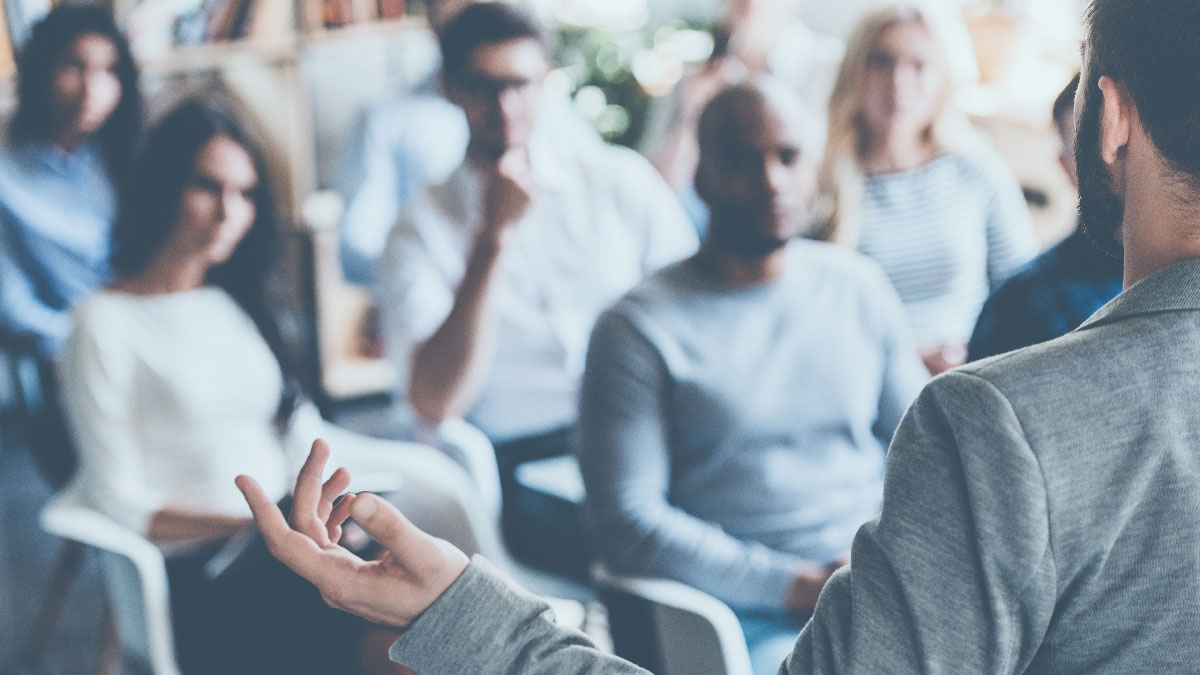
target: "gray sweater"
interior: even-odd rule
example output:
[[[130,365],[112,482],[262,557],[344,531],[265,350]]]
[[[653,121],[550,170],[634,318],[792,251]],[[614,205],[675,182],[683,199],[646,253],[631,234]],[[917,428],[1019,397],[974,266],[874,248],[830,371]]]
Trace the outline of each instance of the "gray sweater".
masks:
[[[797,241],[788,247],[783,276],[761,285],[730,287],[700,276],[689,261],[672,265],[638,286],[599,319],[592,334],[581,392],[578,453],[587,494],[585,511],[597,554],[616,573],[670,577],[703,590],[736,607],[783,610],[789,586],[799,566],[822,566],[849,552],[857,527],[877,514],[882,497],[884,452],[902,416],[928,378],[908,335],[904,309],[879,267],[862,256],[828,244]]]
[[[824,590],[815,612],[781,674],[1040,673],[1105,675],[1123,673],[1200,673],[1200,336],[1200,259],[1162,270],[1117,297],[1075,332],[1057,340],[960,368],[931,382],[905,417],[888,455],[882,516],[859,530],[850,568],[837,573]],[[545,604],[513,590],[478,561],[393,646],[392,656],[426,675],[445,673],[637,673],[636,668],[593,649],[545,619]]]

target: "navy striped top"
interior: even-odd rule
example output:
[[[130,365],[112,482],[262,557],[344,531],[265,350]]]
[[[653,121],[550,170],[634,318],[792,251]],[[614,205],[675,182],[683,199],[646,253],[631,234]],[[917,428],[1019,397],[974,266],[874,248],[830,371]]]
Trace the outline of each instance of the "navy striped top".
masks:
[[[1000,158],[987,152],[969,155],[946,153],[913,170],[867,176],[864,183],[859,250],[881,264],[907,309],[918,347],[967,344],[978,315],[989,293],[1038,253],[1038,245],[1020,187]]]

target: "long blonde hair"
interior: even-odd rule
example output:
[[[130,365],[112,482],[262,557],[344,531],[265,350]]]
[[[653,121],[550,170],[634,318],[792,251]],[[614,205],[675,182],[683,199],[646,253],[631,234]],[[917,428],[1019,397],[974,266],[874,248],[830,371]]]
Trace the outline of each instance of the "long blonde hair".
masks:
[[[954,101],[955,74],[951,66],[948,46],[953,38],[946,17],[915,4],[905,2],[885,5],[870,12],[860,21],[848,42],[844,58],[839,68],[829,102],[828,137],[820,173],[824,221],[823,238],[852,247],[857,246],[861,227],[858,211],[865,179],[862,163],[869,140],[863,117],[863,81],[866,75],[868,56],[883,33],[896,24],[914,22],[924,27],[934,43],[937,55],[935,66],[942,70],[944,84],[933,121],[923,132],[928,142],[939,151],[956,150],[966,151],[980,142]]]

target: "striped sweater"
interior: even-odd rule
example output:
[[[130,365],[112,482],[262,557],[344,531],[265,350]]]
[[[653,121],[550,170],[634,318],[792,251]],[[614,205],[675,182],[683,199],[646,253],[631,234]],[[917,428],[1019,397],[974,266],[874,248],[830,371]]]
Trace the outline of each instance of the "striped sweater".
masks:
[[[990,292],[1037,253],[1038,245],[1019,185],[998,156],[987,154],[961,155],[948,152],[913,170],[868,176],[864,185],[859,250],[881,264],[907,309],[918,346],[959,345],[967,343],[981,308]]]

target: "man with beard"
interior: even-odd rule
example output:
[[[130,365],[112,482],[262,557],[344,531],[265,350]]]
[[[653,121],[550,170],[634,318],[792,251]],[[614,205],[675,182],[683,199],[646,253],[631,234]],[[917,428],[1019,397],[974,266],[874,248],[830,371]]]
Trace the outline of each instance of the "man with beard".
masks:
[[[974,361],[1053,339],[1074,330],[1097,310],[1121,291],[1123,270],[1121,255],[1096,248],[1083,227],[1078,227],[1069,236],[1019,270],[989,297],[983,307],[968,346],[968,361]],[[1078,74],[1060,94],[1053,105],[1053,120],[1058,130],[1062,145],[1059,160],[1072,185],[1076,185],[1074,103],[1079,80]]]
[[[823,243],[796,239],[809,227],[816,190],[816,126],[791,89],[780,83],[763,81],[726,89],[706,108],[699,122],[700,158],[695,183],[711,214],[708,238],[694,257],[666,268],[638,286],[598,319],[591,338],[581,393],[577,452],[586,488],[585,512],[596,554],[613,571],[630,575],[668,577],[704,590],[731,605],[742,623],[756,674],[773,675],[792,647],[830,573],[846,560],[857,527],[877,514],[882,496],[884,453],[903,414],[929,378],[910,339],[904,309],[882,270],[864,256]]]
[[[856,535],[851,566],[834,573],[781,673],[1089,673],[1197,673],[1200,652],[1200,398],[1196,395],[1200,353],[1200,7],[1194,0],[1093,0],[1089,12],[1078,112],[1077,156],[1083,225],[1099,245],[1124,251],[1126,290],[1068,336],[956,369],[929,384],[902,421],[888,453],[882,514]],[[358,497],[332,515],[335,522],[351,513],[391,551],[380,564],[361,563],[331,545],[316,507],[303,514],[295,532],[271,502],[241,479],[274,551],[317,585],[338,605],[409,630],[392,648],[392,657],[425,672],[552,673],[637,673],[637,668],[585,647],[582,637],[560,631],[544,618],[546,606],[512,589],[487,567],[422,534],[374,497]],[[320,477],[311,469],[301,482],[305,494],[320,496]]]

